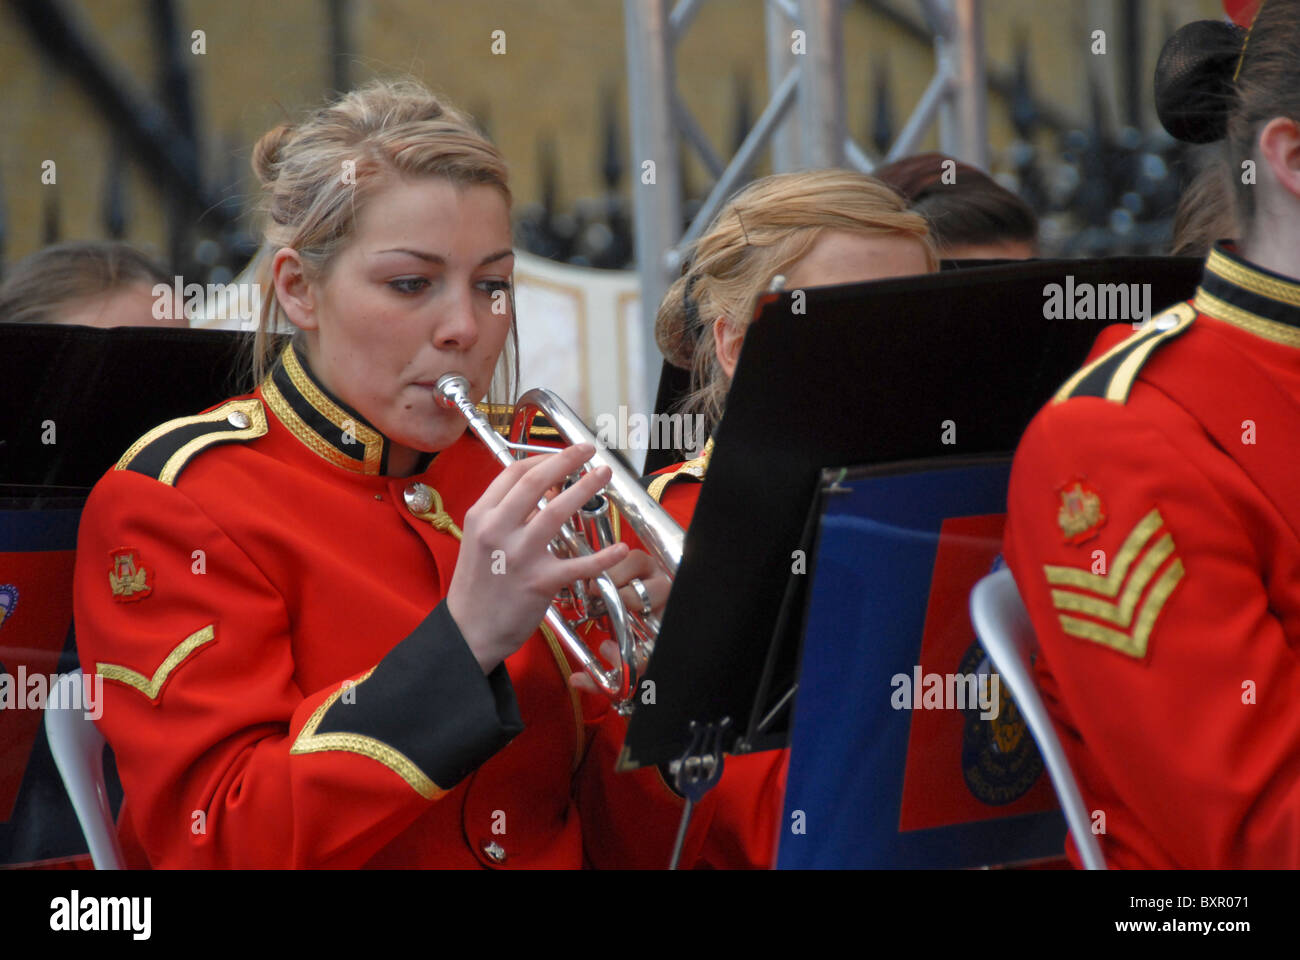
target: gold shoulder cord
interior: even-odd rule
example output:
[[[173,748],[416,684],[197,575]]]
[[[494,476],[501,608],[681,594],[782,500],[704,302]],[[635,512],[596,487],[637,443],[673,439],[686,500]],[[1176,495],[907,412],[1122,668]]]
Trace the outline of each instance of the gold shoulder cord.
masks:
[[[432,509],[422,513],[413,514],[416,518],[428,521],[436,530],[452,535],[459,543],[463,538],[462,531],[455,523],[450,515],[444,510],[442,498],[436,489],[429,487],[432,503]]]

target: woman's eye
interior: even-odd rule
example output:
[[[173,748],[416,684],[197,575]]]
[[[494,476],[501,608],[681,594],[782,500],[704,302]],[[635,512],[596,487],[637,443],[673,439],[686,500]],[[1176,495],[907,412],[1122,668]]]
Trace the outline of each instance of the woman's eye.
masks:
[[[420,277],[405,277],[388,281],[388,285],[393,289],[400,293],[407,294],[414,294],[420,292],[428,286],[429,282],[426,278]]]
[[[506,280],[487,280],[480,283],[479,287],[489,294],[493,294],[500,291],[510,292],[512,285],[510,281]]]

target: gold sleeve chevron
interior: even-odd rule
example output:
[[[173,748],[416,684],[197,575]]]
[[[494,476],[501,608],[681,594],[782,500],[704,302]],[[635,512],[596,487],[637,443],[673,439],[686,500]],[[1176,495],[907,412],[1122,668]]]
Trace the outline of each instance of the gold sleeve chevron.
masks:
[[[1158,509],[1152,509],[1128,534],[1105,576],[1074,567],[1044,565],[1047,582],[1054,587],[1051,596],[1064,634],[1094,641],[1138,660],[1146,656],[1148,642],[1162,609],[1184,574],[1183,562],[1178,558],[1172,534],[1167,530]]]
[[[137,690],[152,702],[158,702],[161,690],[172,672],[194,652],[214,639],[214,625],[209,624],[186,638],[171,651],[150,677],[146,678],[143,674],[122,665],[97,661],[95,671],[106,679],[115,681]]]
[[[354,753],[377,761],[395,772],[422,797],[429,800],[436,799],[447,793],[433,781],[406,755],[382,741],[360,734],[336,732],[318,735],[316,731],[325,715],[347,689],[346,685],[338,688],[316,709],[301,730],[290,749],[290,755],[303,755],[317,752],[334,751]],[[374,672],[374,667],[358,679],[352,686],[359,686]]]

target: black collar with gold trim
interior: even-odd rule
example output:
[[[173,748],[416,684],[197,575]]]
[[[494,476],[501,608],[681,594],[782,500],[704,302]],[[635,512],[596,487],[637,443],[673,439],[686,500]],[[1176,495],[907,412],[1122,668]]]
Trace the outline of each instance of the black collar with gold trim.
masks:
[[[1227,245],[1216,244],[1207,258],[1201,284],[1192,303],[1197,310],[1266,339],[1293,347],[1300,347],[1300,282],[1246,261]]]
[[[287,344],[271,372],[261,385],[263,399],[283,425],[308,448],[328,462],[347,470],[368,475],[382,475],[387,472],[391,441],[351,407],[328,391],[313,374],[305,360],[292,344]],[[435,454],[424,454],[417,465],[417,472],[424,472]]]

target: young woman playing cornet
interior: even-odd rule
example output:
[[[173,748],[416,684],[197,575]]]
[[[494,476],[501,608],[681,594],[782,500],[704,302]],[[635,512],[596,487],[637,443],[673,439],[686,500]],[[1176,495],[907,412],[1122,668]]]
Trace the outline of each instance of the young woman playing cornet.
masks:
[[[254,358],[255,390],[196,416],[164,424],[141,437],[94,489],[84,510],[76,565],[75,610],[82,666],[105,677],[102,728],[116,755],[126,799],[119,829],[130,860],[159,867],[619,867],[610,831],[625,830],[666,864],[682,804],[653,771],[624,776],[587,761],[592,743],[622,740],[622,719],[569,686],[570,661],[539,623],[560,587],[607,569],[622,584],[629,549],[620,543],[581,559],[559,559],[546,548],[565,519],[608,480],[608,470],[594,471],[538,511],[538,500],[592,455],[586,446],[500,468],[457,411],[438,404],[433,386],[444,373],[460,372],[477,400],[487,394],[514,331],[509,187],[501,155],[459,112],[414,83],[377,82],[263,136],[252,157],[265,197],[264,310]],[[590,780],[614,808],[583,811]],[[278,350],[266,332],[281,317],[294,335]]]

